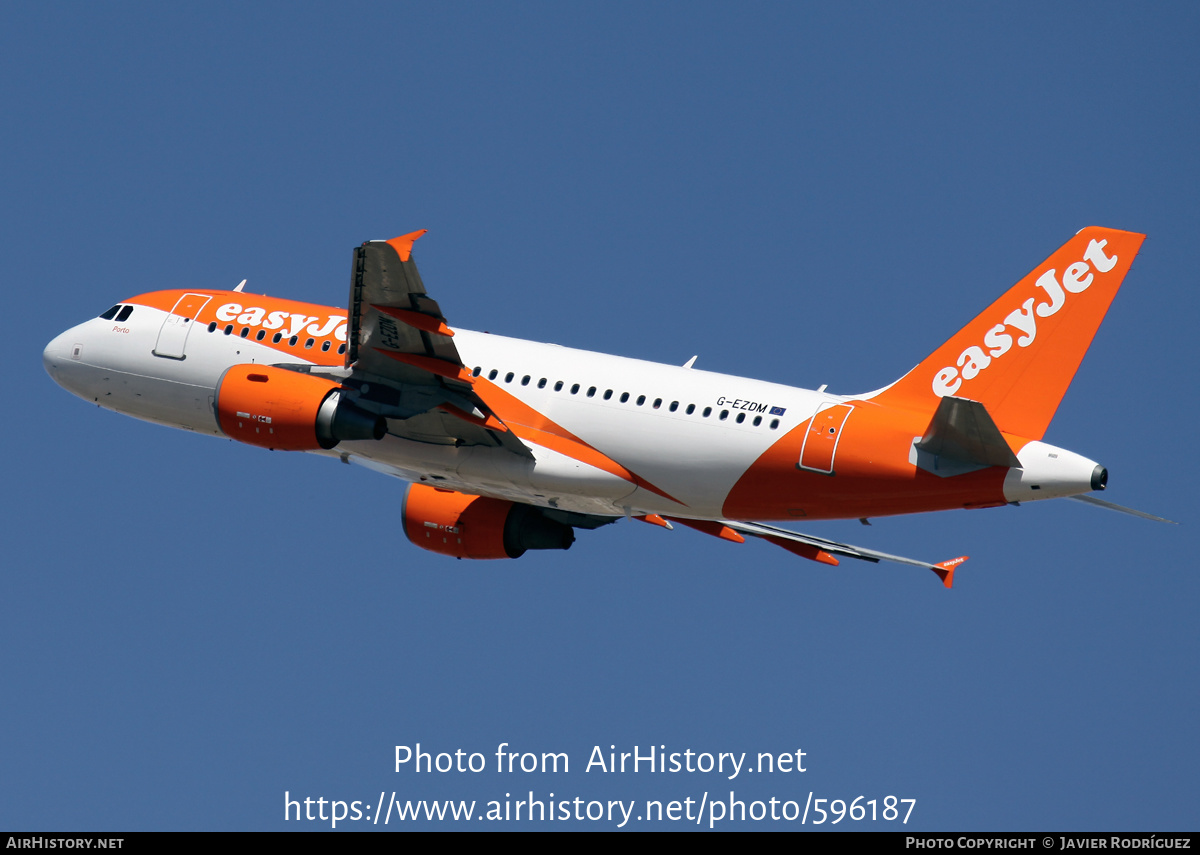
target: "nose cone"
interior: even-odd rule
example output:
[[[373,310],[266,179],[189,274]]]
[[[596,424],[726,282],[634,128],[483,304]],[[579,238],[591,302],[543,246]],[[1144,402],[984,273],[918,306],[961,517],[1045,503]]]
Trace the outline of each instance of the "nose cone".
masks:
[[[43,364],[46,371],[59,385],[63,385],[62,374],[64,363],[70,360],[71,351],[70,330],[54,338],[45,348],[43,354]]]
[[[86,369],[81,363],[84,347],[80,327],[75,327],[64,332],[48,343],[43,352],[43,364],[46,371],[60,386],[78,396],[86,397],[86,391],[82,386]]]

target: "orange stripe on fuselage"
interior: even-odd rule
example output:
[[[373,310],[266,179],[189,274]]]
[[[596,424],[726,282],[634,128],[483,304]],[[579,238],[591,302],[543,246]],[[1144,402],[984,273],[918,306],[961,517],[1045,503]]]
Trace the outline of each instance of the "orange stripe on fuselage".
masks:
[[[909,460],[913,441],[923,435],[931,416],[901,408],[891,409],[870,401],[855,401],[842,429],[833,464],[835,474],[831,475],[796,468],[811,420],[801,423],[769,448],[734,485],[723,506],[723,516],[732,519],[831,519],[880,516],[1005,503],[1002,486],[1008,469],[993,467],[945,478],[918,468]],[[1009,445],[1017,453],[1029,440],[1006,435]]]
[[[504,422],[515,435],[633,483],[682,506],[686,505],[590,445],[546,416],[485,378],[477,377],[475,391]]]
[[[153,292],[136,296],[123,302],[170,312],[185,294],[199,294],[213,297],[192,321],[206,327],[215,321],[217,328],[212,334],[204,330],[203,335],[221,335],[226,327],[232,326],[231,336],[241,336],[242,330],[247,330],[246,340],[301,360],[321,365],[343,365],[346,357],[337,350],[345,341],[347,327],[345,310],[326,306],[239,292],[191,289]],[[282,333],[281,340],[277,343],[272,340],[275,333]],[[256,338],[260,330],[266,332],[261,341]],[[330,344],[328,351],[321,349],[327,340]],[[293,334],[298,339],[294,345],[289,343]],[[312,347],[305,347],[310,338],[313,342]]]

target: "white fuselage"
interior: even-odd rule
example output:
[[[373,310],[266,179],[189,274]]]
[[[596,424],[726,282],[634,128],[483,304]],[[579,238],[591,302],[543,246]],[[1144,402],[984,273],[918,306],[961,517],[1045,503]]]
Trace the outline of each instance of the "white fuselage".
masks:
[[[822,402],[842,401],[840,397],[755,380],[457,329],[455,341],[464,363],[504,391],[676,499],[671,500],[605,470],[527,440],[535,456],[532,463],[500,448],[419,442],[390,435],[379,441],[346,442],[323,454],[337,456],[410,480],[540,505],[596,514],[667,513],[706,518],[720,517],[728,489],[776,441],[811,416]],[[44,364],[53,379],[73,393],[108,409],[169,426],[221,436],[213,404],[222,372],[235,363],[315,363],[313,351],[283,352],[266,344],[196,324],[187,332],[183,359],[154,354],[169,312],[139,304],[125,322],[92,319],[56,337],[44,350]]]
[[[315,450],[409,481],[545,507],[598,515],[661,515],[705,520],[861,517],[958,507],[980,507],[1087,492],[1095,463],[1039,442],[1014,442],[1021,468],[929,473],[921,470],[914,445],[929,424],[929,414],[877,406],[871,394],[849,398],[738,377],[457,329],[453,339],[478,395],[515,428],[530,456],[506,448],[417,433],[392,418],[383,440],[344,441],[331,451]],[[133,299],[124,320],[88,320],[57,337],[44,349],[45,368],[59,384],[80,397],[136,418],[221,437],[216,401],[225,371],[238,364],[309,366],[330,378],[344,377],[345,312],[339,310],[231,292],[158,292]],[[165,309],[177,299],[209,312],[195,322]]]

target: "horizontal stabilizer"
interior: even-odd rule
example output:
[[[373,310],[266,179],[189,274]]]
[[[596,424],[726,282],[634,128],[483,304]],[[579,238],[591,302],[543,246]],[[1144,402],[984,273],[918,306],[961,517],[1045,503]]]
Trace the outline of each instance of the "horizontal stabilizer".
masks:
[[[1158,521],[1177,525],[1178,523],[1174,521],[1144,512],[1133,509],[1087,495],[1078,495],[1065,497],[1077,501],[1115,511],[1154,521]]]
[[[921,440],[914,444],[916,448],[938,458],[945,458],[964,463],[986,466],[1020,467],[1020,463],[982,403],[962,398],[946,396],[942,398],[934,415]]]

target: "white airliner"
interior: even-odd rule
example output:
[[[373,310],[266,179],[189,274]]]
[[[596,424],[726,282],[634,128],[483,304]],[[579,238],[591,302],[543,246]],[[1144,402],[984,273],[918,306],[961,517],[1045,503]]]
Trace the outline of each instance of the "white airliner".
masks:
[[[392,240],[367,242],[354,250],[349,311],[229,290],[169,290],[135,296],[55,338],[44,350],[45,369],[60,385],[82,398],[141,419],[279,450],[309,451],[356,463],[409,481],[401,515],[406,535],[417,546],[460,558],[516,558],[529,549],[567,549],[577,528],[592,529],[626,516],[669,528],[673,521],[734,542],[757,537],[809,559],[837,565],[839,556],[931,568],[949,588],[962,558],[931,564],[798,533],[768,522],[868,517],[959,508],[983,508],[1054,497],[1074,497],[1119,510],[1128,510],[1083,494],[1104,489],[1108,472],[1095,462],[1040,441],[1145,236],[1092,227],[1081,231],[913,370],[885,389],[845,397],[738,377],[450,328],[437,303],[428,297],[410,252],[422,230]]]

